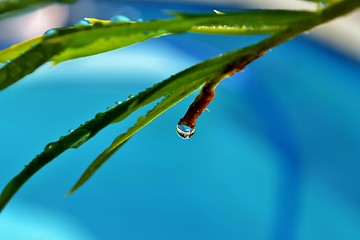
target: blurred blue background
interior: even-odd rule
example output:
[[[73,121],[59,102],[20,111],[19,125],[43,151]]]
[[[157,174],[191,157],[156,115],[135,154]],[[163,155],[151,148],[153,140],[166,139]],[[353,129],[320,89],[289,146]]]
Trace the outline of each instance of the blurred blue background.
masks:
[[[68,151],[40,171],[23,187],[0,215],[0,239],[59,239],[63,240],[127,239],[131,240],[144,239],[254,239],[265,240],[360,239],[360,80],[360,65],[359,61],[305,36],[301,36],[276,48],[249,66],[245,71],[225,80],[218,88],[215,100],[199,119],[196,133],[191,140],[180,140],[175,131],[176,123],[184,114],[195,95],[189,97],[158,118],[134,137],[94,175],[92,179],[74,194],[69,197],[63,197],[90,162],[119,134],[127,129],[143,111],[116,125],[109,127],[78,149]],[[129,94],[134,94],[171,75],[203,60],[257,41],[263,37],[216,36],[185,34],[155,39],[109,53],[63,63],[55,67],[44,66],[23,80],[0,93],[0,184],[1,188],[50,142],[65,134],[118,100],[126,99]],[[109,18],[117,14],[123,14],[133,19],[141,18],[145,20],[167,17],[161,10],[170,9],[191,12],[211,12],[214,8],[222,11],[239,9],[238,5],[225,5],[139,1],[83,1],[69,7],[59,7],[66,17],[56,23],[66,25],[85,17]],[[1,35],[1,49],[17,42],[8,35]],[[13,31],[2,24],[0,32]]]

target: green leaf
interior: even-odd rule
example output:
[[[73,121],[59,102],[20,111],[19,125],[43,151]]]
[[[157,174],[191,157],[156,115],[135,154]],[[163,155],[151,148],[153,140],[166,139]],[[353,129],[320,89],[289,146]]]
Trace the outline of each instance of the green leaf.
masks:
[[[59,36],[49,39],[48,42],[53,43],[60,42],[66,46],[65,50],[51,59],[51,61],[55,64],[68,60],[97,54],[128,46],[137,43],[153,38],[169,34],[175,32],[184,32],[190,27],[183,24],[180,24],[174,28],[174,24],[162,21],[143,22],[139,23],[134,22],[128,23],[119,23],[111,24],[110,21],[95,21],[92,18],[92,24],[87,27],[83,27],[67,35],[66,30],[62,36],[60,31]]]
[[[5,88],[9,86],[28,74],[32,73],[35,70],[44,63],[48,61],[62,49],[60,44],[47,45],[43,42],[34,45],[28,50],[19,54],[16,58],[12,60],[8,60],[4,66],[0,70],[0,90]],[[16,55],[19,53],[10,51],[6,54],[12,55]],[[19,46],[23,47],[28,45],[26,44]]]
[[[30,48],[36,45],[42,41],[42,36],[40,36],[35,38],[34,38],[14,45],[10,47],[0,51],[0,63],[4,63],[7,61],[12,60],[20,56],[20,54],[32,49]]]
[[[211,14],[193,15],[177,14],[175,18],[167,20],[156,20],[147,22],[113,23],[105,20],[89,19],[90,23],[88,26],[75,26],[68,28],[54,29],[47,32],[44,37],[40,37],[14,46],[4,50],[0,51],[0,62],[5,62],[13,59],[13,64],[6,64],[0,71],[0,90],[5,88],[19,80],[26,75],[36,70],[39,66],[47,61],[51,61],[55,64],[68,60],[92,55],[123,47],[152,38],[175,33],[182,33],[188,31],[203,33],[251,34],[258,34],[273,33],[282,30],[288,25],[296,21],[315,18],[317,15],[313,13],[300,11],[256,10],[250,10],[234,13],[228,13],[224,15]],[[35,54],[42,54],[42,52],[47,52],[46,56],[34,61],[37,63],[26,62]]]
[[[186,19],[193,19],[202,18],[202,22],[194,25],[190,30],[191,32],[213,34],[245,35],[268,34],[272,34],[280,31],[295,23],[308,19],[314,19],[318,16],[315,12],[303,11],[280,10],[244,10],[240,12],[226,12],[220,15],[216,19],[214,15],[196,14],[174,13],[178,17]]]

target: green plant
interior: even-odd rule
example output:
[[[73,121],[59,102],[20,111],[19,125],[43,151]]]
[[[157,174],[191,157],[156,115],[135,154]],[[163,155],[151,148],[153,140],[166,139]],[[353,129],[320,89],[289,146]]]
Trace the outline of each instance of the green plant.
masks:
[[[170,19],[139,22],[132,22],[125,18],[115,18],[111,20],[85,19],[69,28],[51,29],[42,36],[35,38],[0,51],[0,62],[5,63],[0,70],[0,89],[4,89],[31,73],[44,63],[50,61],[56,64],[73,59],[92,55],[123,47],[152,38],[173,34],[188,32],[211,34],[230,34],[249,35],[266,34],[270,36],[255,44],[219,56],[205,61],[181,72],[143,91],[123,102],[117,104],[105,112],[98,113],[93,119],[84,123],[78,128],[54,142],[49,143],[40,154],[33,159],[21,172],[10,181],[1,194],[0,199],[0,210],[2,210],[10,199],[29,178],[43,167],[69,148],[77,148],[94,136],[101,130],[111,124],[121,121],[134,112],[152,102],[158,101],[157,105],[144,116],[140,117],[136,124],[115,139],[110,146],[93,161],[69,193],[73,192],[89,179],[95,171],[136,133],[154,119],[193,92],[200,88],[200,92],[184,117],[179,121],[178,132],[183,138],[189,138],[195,131],[196,120],[213,99],[216,86],[225,78],[242,70],[250,63],[264,54],[272,48],[314,27],[351,12],[360,7],[360,2],[356,0],[338,1],[328,1],[316,11],[264,10],[247,10],[242,12],[201,14],[170,13],[174,16]],[[6,2],[0,5],[0,17],[6,12],[29,6],[23,3],[6,7]],[[51,1],[28,1],[35,4],[47,3]]]

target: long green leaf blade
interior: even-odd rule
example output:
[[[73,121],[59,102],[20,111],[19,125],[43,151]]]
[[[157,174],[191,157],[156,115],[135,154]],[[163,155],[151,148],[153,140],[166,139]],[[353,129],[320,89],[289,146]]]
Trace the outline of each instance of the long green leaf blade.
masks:
[[[44,37],[40,37],[4,50],[0,51],[0,62],[4,62],[13,60],[14,64],[7,64],[0,69],[0,90],[5,88],[19,80],[26,75],[34,71],[43,63],[47,61],[52,61],[56,64],[64,61],[96,54],[101,53],[134,44],[148,39],[174,33],[182,33],[188,31],[203,33],[253,34],[258,34],[273,33],[283,29],[289,24],[300,19],[307,19],[316,17],[317,15],[310,12],[296,11],[286,11],[264,10],[258,11],[253,10],[221,15],[212,14],[194,15],[182,15],[178,14],[175,18],[167,20],[157,20],[146,22],[137,23],[133,22],[129,23],[117,23],[113,24],[109,21],[105,21],[90,19],[91,23],[87,26],[76,26],[68,28],[58,29],[54,29],[47,32]],[[34,46],[38,45],[42,48],[36,48],[39,52],[36,54],[41,54],[41,52],[52,52],[45,58],[39,58],[43,61],[36,61],[36,65],[29,62],[24,62],[34,54]],[[26,71],[19,71],[22,65],[26,65]],[[18,72],[18,74],[10,74],[13,72]],[[53,51],[56,45],[56,51]]]

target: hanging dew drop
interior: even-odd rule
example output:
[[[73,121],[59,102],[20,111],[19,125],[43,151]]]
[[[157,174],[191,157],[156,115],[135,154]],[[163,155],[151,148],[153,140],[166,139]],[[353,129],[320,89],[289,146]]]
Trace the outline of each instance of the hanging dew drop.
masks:
[[[45,38],[46,37],[49,37],[57,35],[58,31],[55,29],[51,29],[47,31],[44,33]]]
[[[117,106],[123,103],[121,102],[123,101],[116,101],[115,104],[115,106]]]
[[[132,21],[127,17],[122,15],[119,15],[112,17],[110,20],[111,23],[129,23]]]
[[[192,137],[193,136],[195,132],[195,128],[192,128],[186,125],[182,124],[178,124],[176,129],[177,133],[180,137],[184,139],[188,139]]]
[[[68,134],[72,133],[74,130],[73,129],[69,129],[68,132]]]

